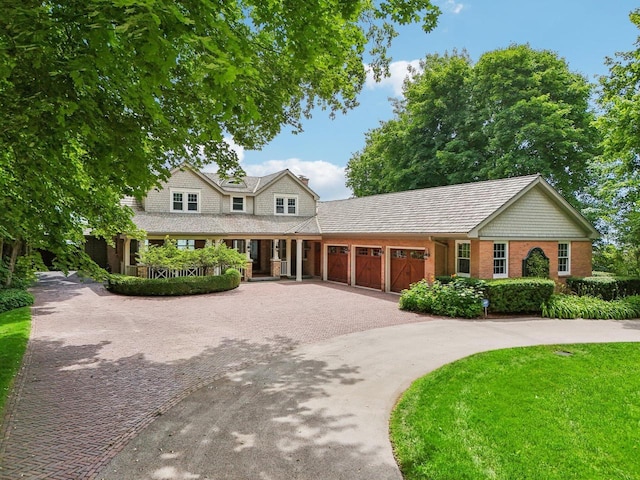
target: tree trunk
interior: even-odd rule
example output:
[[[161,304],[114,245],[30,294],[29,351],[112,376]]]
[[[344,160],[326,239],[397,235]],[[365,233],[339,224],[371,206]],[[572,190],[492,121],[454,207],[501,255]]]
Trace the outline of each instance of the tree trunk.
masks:
[[[18,255],[21,249],[22,241],[18,239],[13,243],[10,257],[8,267],[8,273],[7,278],[5,282],[5,287],[9,287],[11,285],[16,264]]]

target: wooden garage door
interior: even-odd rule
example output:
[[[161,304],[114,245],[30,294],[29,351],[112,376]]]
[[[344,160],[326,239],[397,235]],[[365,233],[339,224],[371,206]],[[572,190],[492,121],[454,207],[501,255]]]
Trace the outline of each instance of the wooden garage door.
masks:
[[[358,247],[356,250],[356,285],[371,288],[380,289],[382,285],[381,282],[381,256],[382,250],[379,248],[370,248]]]
[[[405,289],[409,288],[410,284],[418,281],[424,278],[424,253],[422,250],[402,249],[391,249],[390,271],[391,275],[390,289],[395,292],[399,292]]]
[[[348,247],[330,246],[328,247],[327,270],[327,280],[345,283],[347,283],[348,259]]]

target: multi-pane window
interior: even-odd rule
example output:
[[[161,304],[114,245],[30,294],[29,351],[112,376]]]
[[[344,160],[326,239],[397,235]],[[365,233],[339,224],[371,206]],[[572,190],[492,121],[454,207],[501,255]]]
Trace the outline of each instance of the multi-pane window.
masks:
[[[570,274],[570,250],[569,243],[558,243],[558,274],[563,275]]]
[[[297,215],[297,197],[292,197],[279,196],[275,198],[275,213],[285,215]]]
[[[198,192],[192,192],[181,190],[183,191],[171,191],[171,211],[178,212],[199,212],[199,197],[200,196]]]
[[[177,242],[177,248],[181,250],[194,250],[195,248],[195,240],[191,239],[178,239]]]
[[[467,276],[470,274],[470,242],[458,242],[456,250],[456,272],[458,275]]]
[[[187,196],[187,210],[190,211],[197,211],[198,209],[198,194],[194,193],[188,193]]]
[[[174,192],[173,195],[173,210],[178,211],[182,211],[183,209],[183,193]]]
[[[508,277],[507,262],[507,243],[494,243],[493,254],[493,273],[494,277]]]
[[[245,210],[244,201],[244,197],[233,197],[232,200],[232,210],[234,211],[238,211],[242,212]]]

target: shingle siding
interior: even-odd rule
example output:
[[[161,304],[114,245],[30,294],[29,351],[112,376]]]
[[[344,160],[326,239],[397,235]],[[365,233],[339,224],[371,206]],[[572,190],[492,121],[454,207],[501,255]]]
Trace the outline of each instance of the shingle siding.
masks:
[[[289,196],[297,196],[298,200],[298,216],[314,216],[316,213],[316,202],[313,196],[297,182],[288,176],[284,176],[270,185],[258,194],[255,198],[255,215],[273,215],[275,199],[276,195]]]
[[[221,213],[222,195],[211,186],[190,170],[181,170],[174,173],[167,182],[162,184],[160,190],[151,190],[148,194],[144,202],[146,212],[153,213],[170,212],[171,206],[171,188],[186,189],[191,189],[200,191],[200,213],[211,214],[216,214]]]
[[[534,188],[527,193],[479,231],[479,237],[530,238],[585,238],[589,233],[583,229],[552,200],[538,188]]]

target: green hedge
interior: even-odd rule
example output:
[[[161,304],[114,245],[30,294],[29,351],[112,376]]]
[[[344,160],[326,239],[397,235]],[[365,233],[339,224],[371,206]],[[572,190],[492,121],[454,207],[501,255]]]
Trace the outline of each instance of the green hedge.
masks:
[[[482,296],[478,289],[464,281],[458,280],[444,284],[436,281],[431,285],[425,280],[413,284],[410,289],[403,291],[400,298],[399,307],[404,310],[416,311],[424,313],[454,317],[472,318],[479,317],[482,313],[481,300]]]
[[[180,277],[165,279],[150,279],[114,274],[110,275],[105,286],[111,292],[125,295],[138,296],[171,296],[201,294],[231,290],[239,286],[241,277],[240,273],[234,269],[228,269],[223,275],[194,277]]]
[[[34,302],[34,298],[32,294],[22,289],[2,289],[0,292],[0,313],[22,307],[32,305]]]
[[[514,278],[512,279],[506,279],[490,280],[486,281],[486,295],[490,302],[489,311],[497,313],[541,313],[541,308],[543,303],[549,300],[554,291],[555,285],[554,281],[550,279],[538,278]]]
[[[631,296],[615,300],[606,300],[589,296],[563,295],[554,295],[542,306],[542,316],[550,318],[574,319],[578,318],[589,319],[614,319],[618,320],[636,318],[640,318],[640,296]]]
[[[483,297],[490,300],[489,311],[496,313],[540,313],[542,303],[548,300],[554,292],[555,286],[554,280],[534,277],[528,278],[518,278],[487,280],[481,280],[476,278],[448,277],[435,277],[440,283],[447,284],[453,281],[461,282],[479,291]]]
[[[572,292],[580,296],[587,296],[598,297],[604,300],[612,300],[635,295],[640,295],[640,278],[634,277],[618,277],[594,276],[592,277],[571,277],[567,279],[567,285]]]

